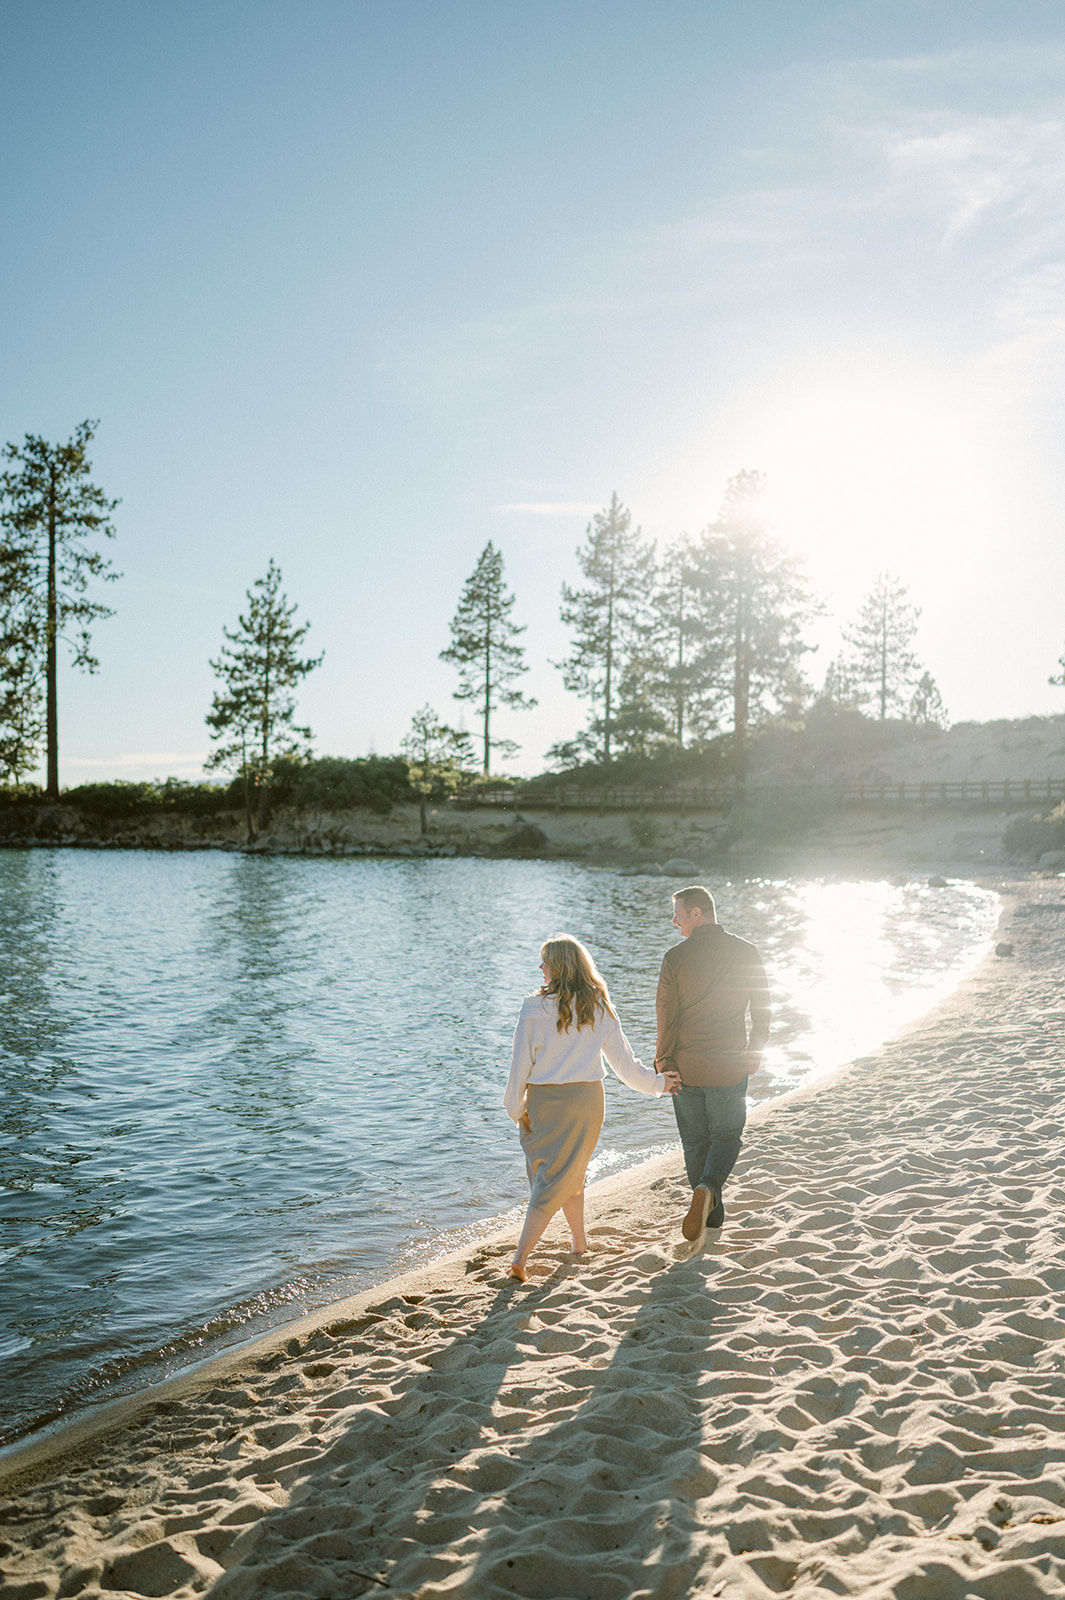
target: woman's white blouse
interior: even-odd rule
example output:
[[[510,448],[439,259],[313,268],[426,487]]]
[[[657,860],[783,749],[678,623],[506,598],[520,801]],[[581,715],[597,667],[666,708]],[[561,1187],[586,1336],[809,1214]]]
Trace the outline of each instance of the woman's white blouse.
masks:
[[[596,1081],[605,1078],[604,1057],[617,1077],[636,1090],[653,1095],[665,1093],[665,1076],[644,1065],[635,1055],[615,1016],[599,1011],[595,1023],[578,1029],[575,1016],[568,1030],[558,1031],[557,997],[535,993],[525,997],[515,1031],[511,1069],[503,1104],[510,1118],[518,1123],[525,1109],[526,1091],[528,1084],[562,1084]]]

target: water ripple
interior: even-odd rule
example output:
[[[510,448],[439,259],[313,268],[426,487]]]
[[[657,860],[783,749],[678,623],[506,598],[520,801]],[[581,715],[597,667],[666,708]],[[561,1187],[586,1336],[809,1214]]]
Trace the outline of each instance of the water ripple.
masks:
[[[524,1199],[524,1162],[500,1104],[519,998],[536,986],[539,941],[560,928],[580,934],[596,952],[637,1053],[653,1056],[654,990],[663,949],[673,938],[667,885],[567,863],[260,859],[214,852],[180,854],[0,851],[0,1096],[4,1304],[0,1311],[0,1393],[9,1436],[102,1392],[149,1360],[177,1366],[223,1340],[380,1280],[450,1238],[464,1237]],[[762,947],[776,992],[777,1022],[760,1092],[774,1093],[876,1044],[953,983],[992,933],[996,897],[976,888],[746,881],[720,889],[721,920]],[[608,1081],[608,1117],[593,1176],[675,1141],[671,1110]]]

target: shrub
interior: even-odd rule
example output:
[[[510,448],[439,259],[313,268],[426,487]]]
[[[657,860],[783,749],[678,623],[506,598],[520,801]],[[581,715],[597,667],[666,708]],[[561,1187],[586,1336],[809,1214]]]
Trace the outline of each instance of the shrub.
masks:
[[[39,804],[43,797],[43,791],[40,785],[29,783],[21,783],[17,785],[0,785],[0,806],[9,807]]]
[[[593,761],[541,774],[521,783],[521,794],[532,800],[539,791],[574,785],[583,788],[634,787],[647,789],[685,787],[690,788],[714,784],[729,776],[731,740],[726,734],[699,742],[688,749],[669,748],[655,755],[621,754],[607,766]]]
[[[225,789],[205,783],[189,783],[176,778],[167,778],[163,783],[123,781],[85,784],[63,791],[62,802],[90,815],[112,817],[127,817],[168,812],[198,815],[209,815],[231,808]]]
[[[1048,814],[1013,818],[1004,830],[1002,841],[1003,847],[1008,855],[1016,858],[1037,860],[1045,852],[1065,848],[1065,800]]]
[[[394,802],[412,798],[406,759],[399,757],[370,757],[361,758],[322,757],[304,761],[286,757],[275,762],[270,784],[271,804],[286,804],[299,808],[314,806],[330,809],[366,807],[380,814],[388,814]],[[229,805],[243,805],[243,779],[238,776],[228,788]]]
[[[720,842],[727,846],[754,847],[768,845],[790,838],[808,829],[832,822],[841,815],[842,801],[836,794],[781,790],[768,792],[755,800],[735,805],[730,812]]]

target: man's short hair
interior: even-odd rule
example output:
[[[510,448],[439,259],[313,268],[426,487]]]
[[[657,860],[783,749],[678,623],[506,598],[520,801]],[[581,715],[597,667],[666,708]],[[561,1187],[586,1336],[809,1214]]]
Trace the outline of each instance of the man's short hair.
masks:
[[[690,911],[698,907],[712,920],[716,920],[716,909],[714,899],[711,893],[704,886],[689,886],[673,893],[672,897],[674,904],[679,901],[683,906],[685,910]]]

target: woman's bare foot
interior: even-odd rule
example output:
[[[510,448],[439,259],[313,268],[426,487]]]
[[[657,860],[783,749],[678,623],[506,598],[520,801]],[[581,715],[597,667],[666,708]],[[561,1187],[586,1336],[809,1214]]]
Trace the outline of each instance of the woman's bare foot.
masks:
[[[509,1271],[511,1276],[519,1281],[523,1282],[527,1281],[527,1275],[524,1265],[514,1259],[510,1265]]]

